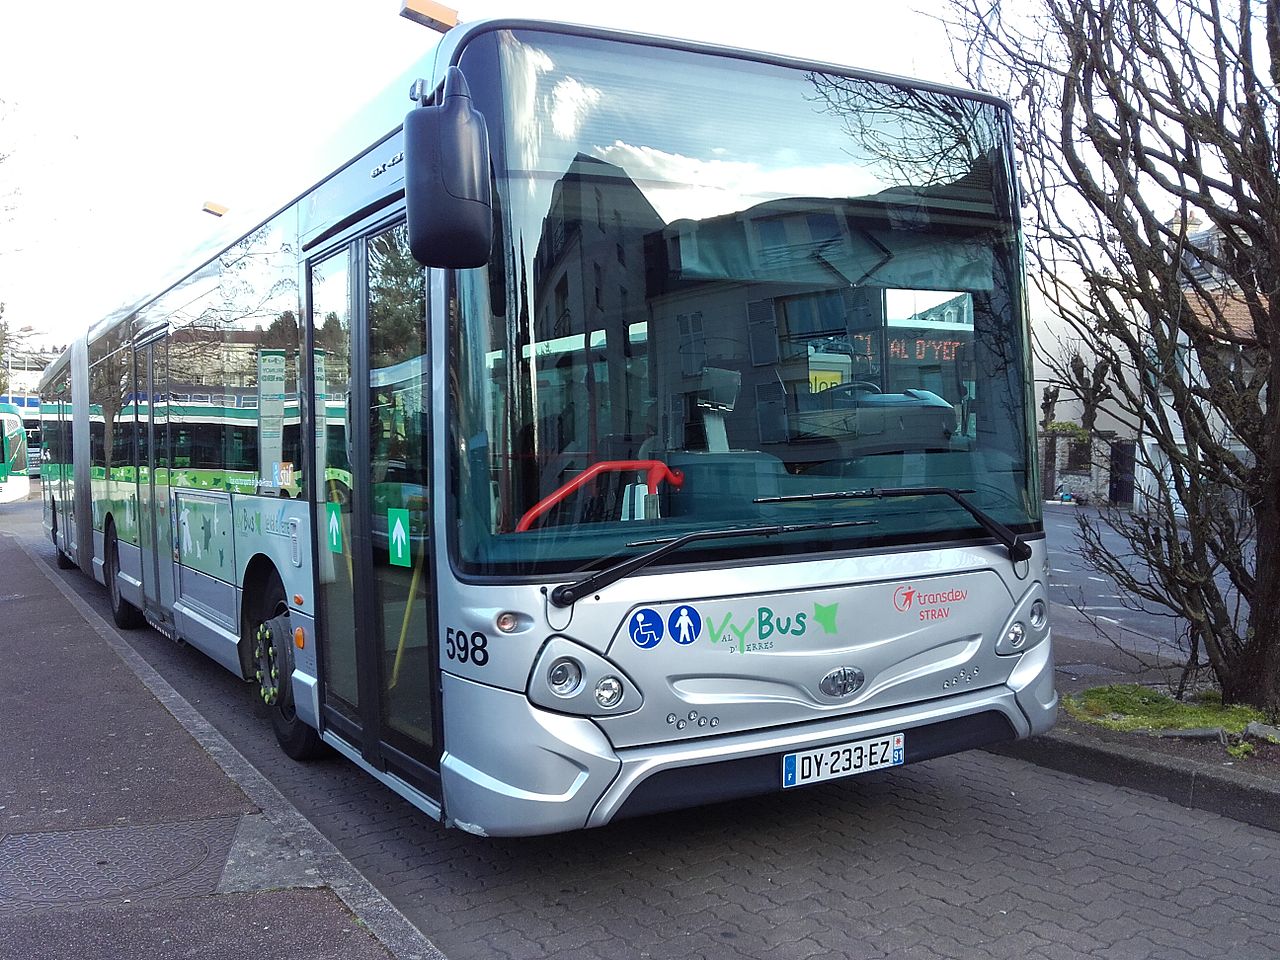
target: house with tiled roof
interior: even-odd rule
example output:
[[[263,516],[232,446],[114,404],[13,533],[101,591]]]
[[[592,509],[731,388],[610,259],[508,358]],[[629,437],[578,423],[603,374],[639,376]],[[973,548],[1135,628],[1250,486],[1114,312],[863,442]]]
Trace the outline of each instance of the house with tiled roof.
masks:
[[[1204,369],[1210,349],[1216,362],[1250,381],[1260,350],[1255,329],[1254,311],[1267,309],[1266,299],[1251,304],[1239,287],[1213,263],[1221,258],[1221,232],[1211,228],[1189,232],[1183,258],[1186,275],[1182,283],[1186,307],[1191,310],[1205,333],[1199,345],[1193,345],[1185,330],[1179,334],[1176,362],[1184,383],[1194,385],[1205,376]],[[1173,466],[1153,438],[1144,435],[1138,439],[1146,455],[1140,457],[1135,479],[1137,487],[1136,509],[1143,510],[1161,481],[1173,490]],[[1206,419],[1232,452],[1246,462],[1252,459],[1246,446],[1234,438],[1224,418],[1207,402],[1204,406]],[[1168,421],[1182,449],[1186,450],[1180,418],[1173,413],[1171,388],[1163,384],[1158,393],[1171,412]],[[1200,225],[1193,219],[1188,225],[1194,228]]]

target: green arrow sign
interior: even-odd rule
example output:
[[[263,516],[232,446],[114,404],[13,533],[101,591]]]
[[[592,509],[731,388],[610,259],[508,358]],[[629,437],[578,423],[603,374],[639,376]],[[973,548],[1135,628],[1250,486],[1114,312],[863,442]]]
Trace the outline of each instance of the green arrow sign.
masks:
[[[405,509],[393,509],[388,509],[388,543],[389,555],[391,564],[406,567],[411,566],[410,553],[410,534],[409,511]]]
[[[342,553],[342,540],[341,504],[329,502],[326,505],[326,537],[329,550],[334,553]]]

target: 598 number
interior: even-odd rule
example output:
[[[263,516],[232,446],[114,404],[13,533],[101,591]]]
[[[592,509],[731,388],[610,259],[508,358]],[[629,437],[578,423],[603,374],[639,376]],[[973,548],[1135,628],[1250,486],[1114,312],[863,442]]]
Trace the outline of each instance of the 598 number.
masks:
[[[489,652],[487,648],[487,636],[479,631],[469,634],[464,630],[449,627],[446,631],[446,653],[448,658],[462,664],[470,663],[477,667],[485,667],[489,661]]]

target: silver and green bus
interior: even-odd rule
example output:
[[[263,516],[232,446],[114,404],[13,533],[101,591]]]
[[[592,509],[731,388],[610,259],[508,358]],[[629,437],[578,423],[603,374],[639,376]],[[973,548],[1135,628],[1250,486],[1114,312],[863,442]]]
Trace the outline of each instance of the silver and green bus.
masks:
[[[298,760],[335,749],[434,818],[477,835],[539,834],[837,779],[1046,731],[1056,714],[1018,198],[1009,107],[990,96],[763,54],[556,24],[495,20],[453,28],[421,66],[403,123],[215,257],[98,323],[47,371],[42,387],[45,519],[59,558],[104,582],[120,626],[150,625],[205,652],[253,686],[286,753]]]
[[[26,499],[30,491],[30,483],[28,475],[28,455],[27,434],[21,409],[13,404],[0,403],[0,503],[21,501]]]

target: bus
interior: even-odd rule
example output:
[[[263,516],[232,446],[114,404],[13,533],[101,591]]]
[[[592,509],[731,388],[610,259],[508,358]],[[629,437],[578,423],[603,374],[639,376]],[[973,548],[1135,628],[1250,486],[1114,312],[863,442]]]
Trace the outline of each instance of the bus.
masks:
[[[40,418],[37,402],[33,406],[29,405],[22,413],[27,445],[27,473],[29,477],[36,477],[40,475],[41,460],[43,447],[40,431]]]
[[[25,500],[30,492],[30,483],[28,473],[28,458],[27,435],[23,420],[22,410],[13,404],[3,403],[0,407],[0,503],[12,502]]]
[[[34,477],[39,476],[41,459],[43,450],[40,432],[39,400],[37,396],[10,392],[9,395],[0,394],[0,406],[7,404],[17,408],[17,411],[21,417],[26,435],[27,459],[26,469],[28,476]]]
[[[422,64],[400,124],[220,253],[91,326],[43,377],[44,519],[60,560],[105,584],[117,625],[149,625],[204,652],[251,685],[290,758],[336,751],[443,824],[485,836],[544,834],[599,826],[619,819],[831,781],[1047,731],[1056,715],[1045,542],[1037,479],[1029,329],[1010,108],[992,96],[772,55],[576,26],[503,19],[453,27]]]

